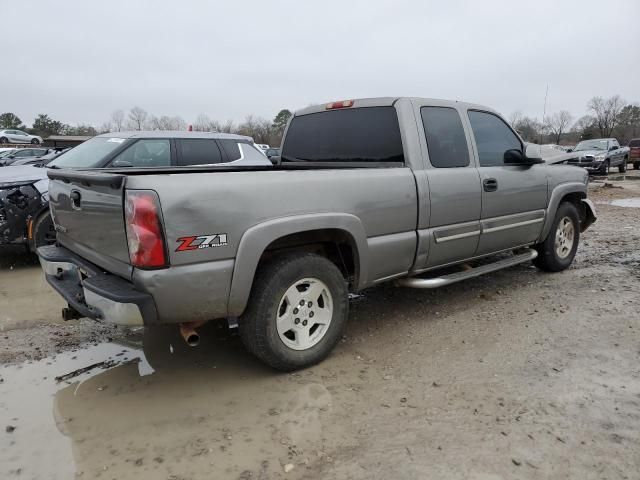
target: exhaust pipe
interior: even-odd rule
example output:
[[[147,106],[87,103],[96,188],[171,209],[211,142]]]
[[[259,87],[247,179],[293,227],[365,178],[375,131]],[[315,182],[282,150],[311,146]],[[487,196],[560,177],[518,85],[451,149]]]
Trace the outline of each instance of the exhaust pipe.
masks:
[[[181,323],[179,327],[180,333],[185,341],[189,346],[194,347],[198,345],[200,340],[200,337],[196,329],[206,322],[188,322],[186,323]]]

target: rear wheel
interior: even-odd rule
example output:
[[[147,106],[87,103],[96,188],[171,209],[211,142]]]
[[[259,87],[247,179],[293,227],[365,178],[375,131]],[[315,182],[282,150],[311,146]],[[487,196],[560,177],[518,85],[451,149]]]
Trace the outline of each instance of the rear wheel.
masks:
[[[50,213],[46,212],[36,219],[32,226],[33,242],[34,250],[39,247],[53,244],[56,240],[56,233]]]
[[[348,291],[346,282],[337,266],[324,257],[312,254],[284,255],[261,267],[257,273],[248,306],[239,323],[239,333],[246,348],[262,361],[279,370],[289,371],[313,365],[327,357],[341,337],[348,315]]]
[[[5,137],[0,137],[0,144],[6,144],[8,143],[8,139]]]
[[[562,271],[570,266],[575,256],[579,242],[580,230],[579,215],[576,207],[573,203],[563,202],[559,206],[550,231],[546,239],[535,247],[539,255],[533,262],[535,266],[545,271],[552,272]]]
[[[36,145],[40,143],[40,141],[39,140],[34,138],[34,139],[31,140],[31,144],[32,144]]]
[[[619,173],[625,173],[627,169],[627,165],[628,159],[625,157],[619,167]]]

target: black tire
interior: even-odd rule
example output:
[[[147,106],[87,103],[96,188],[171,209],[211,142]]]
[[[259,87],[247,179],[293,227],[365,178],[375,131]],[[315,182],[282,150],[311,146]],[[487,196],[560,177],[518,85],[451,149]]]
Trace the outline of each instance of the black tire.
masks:
[[[633,168],[637,170],[640,169],[640,162],[634,162],[633,164]]]
[[[334,263],[324,257],[313,254],[298,253],[282,255],[260,267],[255,278],[247,308],[239,321],[239,333],[245,347],[260,360],[274,368],[283,371],[290,371],[314,365],[326,358],[341,338],[348,316],[348,291],[347,284],[341,272]],[[331,296],[332,314],[325,332],[315,344],[304,350],[291,348],[285,344],[277,330],[277,316],[281,311],[281,302],[288,290],[302,280],[311,278],[324,283]]]
[[[604,175],[608,175],[610,167],[610,160],[605,160],[605,162],[603,162],[602,166],[599,172],[600,174]]]
[[[34,145],[36,145],[40,144],[40,141],[39,140],[34,138],[35,139],[32,139],[30,143]]]
[[[544,241],[534,247],[538,252],[538,256],[533,262],[535,266],[544,271],[551,272],[558,272],[564,270],[570,266],[573,261],[578,247],[580,236],[580,224],[578,211],[575,205],[569,202],[562,202],[559,207],[552,224],[551,230]],[[563,257],[558,254],[556,246],[556,233],[560,224],[567,217],[573,226],[573,238],[571,247],[566,256]]]
[[[620,166],[619,167],[619,173],[625,173],[627,169],[627,165],[628,159],[626,158],[624,158]]]
[[[49,212],[45,212],[38,217],[34,222],[32,228],[32,243],[34,252],[39,247],[53,244],[56,240],[56,233],[51,216]]]
[[[4,144],[3,145],[8,143],[8,139],[5,137],[0,137],[0,144]]]

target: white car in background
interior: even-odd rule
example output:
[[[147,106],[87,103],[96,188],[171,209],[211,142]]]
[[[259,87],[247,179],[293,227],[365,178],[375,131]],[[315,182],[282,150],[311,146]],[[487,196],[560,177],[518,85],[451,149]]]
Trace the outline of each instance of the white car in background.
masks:
[[[270,146],[266,144],[255,144],[254,142],[254,146],[260,150],[260,151],[266,155],[266,151],[270,148]]]
[[[40,136],[36,136],[28,134],[20,130],[12,129],[4,129],[0,131],[0,144],[14,143],[15,144],[40,144],[44,141]]]

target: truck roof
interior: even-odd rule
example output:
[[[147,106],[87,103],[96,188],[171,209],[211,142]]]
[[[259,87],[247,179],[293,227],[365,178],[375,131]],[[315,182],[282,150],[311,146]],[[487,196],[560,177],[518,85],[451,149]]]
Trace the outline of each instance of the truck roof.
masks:
[[[99,135],[96,137],[117,138],[181,138],[204,139],[230,139],[248,141],[254,142],[251,137],[241,135],[224,133],[212,132],[178,131],[126,131],[124,132],[112,132]]]
[[[418,101],[431,101],[442,106],[462,106],[468,108],[477,109],[492,112],[496,110],[482,105],[458,101],[458,100],[435,99],[422,97],[371,97],[373,98],[345,99],[341,101],[354,101],[353,107],[365,107],[388,106],[392,106],[397,102],[401,100]],[[330,101],[322,104],[314,105],[295,111],[295,116],[321,112],[327,110],[327,105],[334,101]]]

